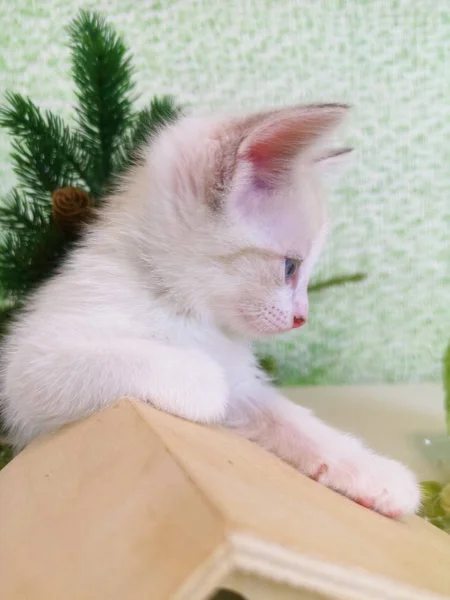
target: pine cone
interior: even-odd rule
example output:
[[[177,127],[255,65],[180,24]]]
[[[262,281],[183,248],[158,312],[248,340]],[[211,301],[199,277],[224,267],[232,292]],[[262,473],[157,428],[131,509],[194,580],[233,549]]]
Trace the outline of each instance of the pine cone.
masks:
[[[52,211],[54,219],[62,231],[69,233],[76,233],[81,229],[83,225],[91,221],[94,215],[92,200],[88,193],[82,189],[70,186],[55,190],[52,195]]]

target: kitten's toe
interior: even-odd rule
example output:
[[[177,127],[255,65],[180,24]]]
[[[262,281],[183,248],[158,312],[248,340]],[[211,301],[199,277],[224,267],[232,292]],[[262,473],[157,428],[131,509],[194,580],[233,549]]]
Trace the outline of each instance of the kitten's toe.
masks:
[[[421,499],[420,488],[414,475],[410,470],[399,462],[382,457],[377,456],[372,476],[374,480],[373,484],[374,488],[374,492],[372,495],[374,502],[373,509],[387,516],[397,518],[402,516],[416,513],[420,507]]]
[[[359,456],[354,456],[353,459],[336,463],[327,470],[323,469],[318,479],[321,483],[345,495],[364,507],[374,510],[384,515],[394,518],[416,513],[420,505],[420,488],[412,472],[399,462],[377,455],[365,449],[361,449]]]

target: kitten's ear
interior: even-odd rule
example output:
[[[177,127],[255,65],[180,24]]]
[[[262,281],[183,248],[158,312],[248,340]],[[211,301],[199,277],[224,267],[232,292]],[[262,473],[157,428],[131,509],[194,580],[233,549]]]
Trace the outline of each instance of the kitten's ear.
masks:
[[[280,177],[292,168],[293,162],[297,156],[314,145],[320,138],[329,133],[343,121],[348,111],[349,106],[340,104],[325,104],[321,105],[306,105],[274,112],[253,128],[241,143],[238,152],[238,160],[244,160],[250,162],[254,172],[259,181],[269,185],[276,184]]]

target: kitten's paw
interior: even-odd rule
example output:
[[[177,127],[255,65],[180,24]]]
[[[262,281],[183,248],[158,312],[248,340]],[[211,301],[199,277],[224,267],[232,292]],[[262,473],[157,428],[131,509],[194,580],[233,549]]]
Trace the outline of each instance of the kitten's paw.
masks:
[[[183,348],[171,350],[171,362],[159,367],[158,380],[163,382],[150,400],[152,404],[165,411],[188,420],[205,423],[216,423],[221,422],[225,415],[229,392],[224,371],[221,366],[203,353],[193,349],[189,350]],[[161,373],[165,368],[167,372]]]
[[[394,518],[416,513],[420,505],[420,489],[415,477],[411,471],[399,462],[375,454],[361,445],[349,456],[322,462],[313,475],[314,479],[327,486],[343,494],[364,506],[387,516]]]

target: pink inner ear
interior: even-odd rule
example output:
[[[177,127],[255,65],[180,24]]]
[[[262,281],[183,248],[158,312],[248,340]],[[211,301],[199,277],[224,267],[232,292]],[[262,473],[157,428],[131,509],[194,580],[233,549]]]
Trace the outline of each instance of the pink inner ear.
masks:
[[[296,123],[288,121],[274,124],[259,134],[257,134],[244,155],[246,159],[252,163],[257,173],[263,180],[267,182],[282,174],[289,166],[301,150],[303,141],[302,133],[298,128]]]
[[[291,169],[295,158],[314,143],[319,138],[341,121],[347,109],[340,105],[319,105],[315,106],[307,106],[281,111],[258,126],[243,140],[237,157],[251,162],[258,180],[267,184],[274,183],[285,173]]]

